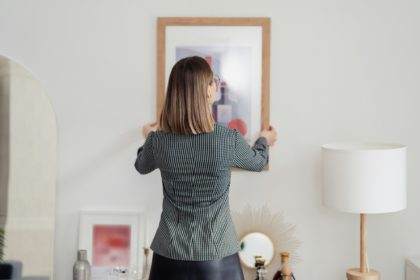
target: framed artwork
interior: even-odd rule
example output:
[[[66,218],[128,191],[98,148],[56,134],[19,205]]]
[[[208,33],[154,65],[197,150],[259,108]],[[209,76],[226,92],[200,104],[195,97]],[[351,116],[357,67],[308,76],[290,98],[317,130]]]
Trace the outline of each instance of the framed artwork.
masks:
[[[83,249],[87,250],[88,260],[91,265],[92,273],[92,279],[106,279],[115,268],[140,271],[143,256],[142,251],[146,241],[146,231],[145,218],[141,213],[133,212],[114,212],[92,211],[81,211],[79,222],[79,249]]]
[[[270,44],[270,18],[253,17],[249,18],[202,17],[162,17],[157,19],[157,114],[159,115],[163,105],[169,75],[173,65],[182,58],[195,55],[205,58],[221,82],[217,93],[216,100],[212,106],[213,118],[219,123],[225,126],[236,129],[242,134],[249,144],[253,144],[262,128],[268,128],[269,124]]]

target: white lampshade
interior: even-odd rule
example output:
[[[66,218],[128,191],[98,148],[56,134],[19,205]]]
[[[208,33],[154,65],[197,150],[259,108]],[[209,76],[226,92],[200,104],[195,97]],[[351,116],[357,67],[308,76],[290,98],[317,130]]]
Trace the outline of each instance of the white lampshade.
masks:
[[[323,199],[324,205],[344,212],[369,214],[374,213],[386,213],[399,211],[406,208],[406,146],[400,144],[382,143],[331,143],[322,146],[323,170]]]

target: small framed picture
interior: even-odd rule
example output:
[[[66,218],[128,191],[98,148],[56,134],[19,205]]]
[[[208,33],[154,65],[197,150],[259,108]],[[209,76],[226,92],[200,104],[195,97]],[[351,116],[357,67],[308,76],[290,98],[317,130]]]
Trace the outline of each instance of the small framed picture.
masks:
[[[163,104],[170,72],[174,64],[181,59],[188,56],[201,56],[206,60],[219,80],[220,84],[215,101],[212,107],[213,117],[216,122],[228,127],[236,129],[242,134],[249,144],[253,143],[259,135],[260,130],[269,127],[270,44],[270,18],[259,18],[191,17],[163,17],[157,19],[157,113],[160,114]]]
[[[146,229],[145,218],[143,214],[135,212],[115,212],[93,211],[81,211],[79,223],[79,249],[83,249],[87,250],[88,260],[91,265],[92,271],[92,279],[106,279],[111,271],[116,268],[140,272],[143,256],[142,251],[146,241]]]

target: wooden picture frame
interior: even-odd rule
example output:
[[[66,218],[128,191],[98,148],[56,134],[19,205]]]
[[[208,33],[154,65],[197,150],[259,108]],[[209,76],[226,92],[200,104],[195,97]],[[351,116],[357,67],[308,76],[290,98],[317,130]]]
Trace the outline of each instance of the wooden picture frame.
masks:
[[[237,80],[246,81],[249,77],[249,88],[244,84],[236,87],[236,89],[241,88],[244,93],[242,99],[249,98],[244,107],[238,107],[238,111],[243,112],[243,108],[247,109],[247,116],[234,119],[241,121],[245,128],[242,134],[250,145],[255,141],[260,130],[268,128],[270,123],[270,42],[271,20],[267,17],[157,17],[157,73],[156,116],[158,121],[165,99],[166,86],[172,66],[182,57],[181,52],[186,53],[213,53],[210,57],[226,74],[228,69],[234,69],[229,73],[238,72],[247,69],[243,76],[236,74]],[[250,62],[244,66],[239,64],[234,68],[226,66],[228,62],[232,65],[236,62],[242,63],[243,59],[231,59],[232,55],[236,57],[238,53],[247,53],[242,56]],[[218,57],[212,55],[216,52],[223,54]],[[227,80],[229,85],[233,85],[232,80]],[[231,112],[229,116],[234,116]],[[215,110],[212,115],[215,116]]]

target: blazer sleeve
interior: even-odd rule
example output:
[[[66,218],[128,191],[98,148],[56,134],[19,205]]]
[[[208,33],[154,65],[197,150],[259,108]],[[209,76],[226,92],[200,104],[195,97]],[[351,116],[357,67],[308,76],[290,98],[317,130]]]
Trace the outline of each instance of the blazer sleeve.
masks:
[[[233,166],[243,169],[251,171],[262,171],[267,164],[269,160],[269,148],[266,137],[259,137],[256,141],[252,147],[248,144],[241,134],[235,128],[235,145],[233,159]]]
[[[138,148],[137,153],[137,157],[134,165],[137,171],[141,174],[147,174],[151,172],[157,168],[154,153],[154,146],[155,132],[151,131],[153,132],[150,132],[143,145]]]

